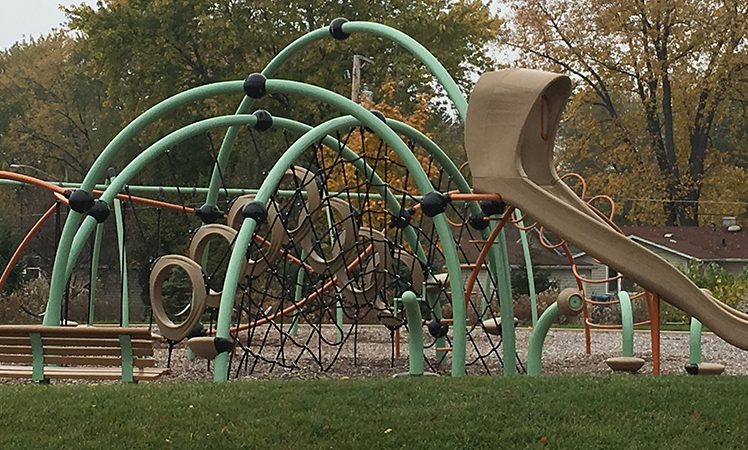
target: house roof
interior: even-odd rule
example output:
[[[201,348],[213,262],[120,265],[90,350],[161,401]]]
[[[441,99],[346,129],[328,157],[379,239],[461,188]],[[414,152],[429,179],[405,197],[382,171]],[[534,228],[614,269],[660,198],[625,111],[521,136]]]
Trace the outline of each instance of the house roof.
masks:
[[[622,226],[623,233],[633,240],[652,245],[683,256],[708,261],[724,261],[729,260],[748,261],[748,230],[743,230],[735,232],[730,232],[721,227],[686,227],[664,226]]]

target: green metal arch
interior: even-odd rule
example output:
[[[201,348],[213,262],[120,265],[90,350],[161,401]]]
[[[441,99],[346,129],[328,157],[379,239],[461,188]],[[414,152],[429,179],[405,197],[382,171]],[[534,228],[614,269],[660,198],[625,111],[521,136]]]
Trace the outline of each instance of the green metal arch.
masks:
[[[162,101],[141,114],[118,133],[99,155],[84,179],[80,189],[91,191],[110,163],[113,157],[133,138],[147,126],[177,108],[188,103],[220,95],[243,93],[243,81],[225,81],[189,89]],[[71,210],[66,219],[60,238],[53,266],[50,289],[46,311],[43,322],[44,325],[58,325],[60,321],[60,306],[65,284],[66,267],[72,242],[77,228],[85,215]]]
[[[419,163],[406,145],[393,130],[371,113],[361,106],[340,95],[315,86],[287,80],[267,80],[266,87],[268,94],[278,93],[305,96],[328,104],[345,113],[352,115],[362,124],[368,127],[389,145],[398,155],[403,163],[412,175],[414,181],[422,193],[434,192],[433,187]],[[464,376],[466,319],[464,298],[461,283],[461,275],[455,245],[448,223],[443,215],[439,215],[434,218],[435,228],[442,244],[449,275],[452,297],[454,325],[452,376]],[[242,250],[237,250],[248,245],[256,223],[251,219],[245,219],[241,229],[236,238],[236,243],[231,255],[224,284],[218,319],[217,337],[229,338],[231,306],[236,290],[236,285],[242,261]],[[276,185],[285,170],[307,146],[339,127],[355,125],[352,119],[338,118],[327,122],[318,126],[295,142],[274,166],[266,178],[256,197],[258,201],[266,201],[272,191],[267,185]],[[215,372],[215,381],[223,381],[227,378],[228,362],[228,354],[222,354],[216,359]]]

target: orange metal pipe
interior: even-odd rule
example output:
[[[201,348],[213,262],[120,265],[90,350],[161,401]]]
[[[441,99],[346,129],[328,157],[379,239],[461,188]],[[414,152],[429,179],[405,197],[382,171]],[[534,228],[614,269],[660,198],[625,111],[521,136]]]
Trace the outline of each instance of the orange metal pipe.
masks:
[[[500,221],[487,239],[487,244],[483,246],[476,260],[475,265],[468,278],[465,288],[465,299],[466,305],[469,300],[475,283],[476,282],[481,268],[485,262],[491,247],[501,231],[512,215],[515,207],[509,206],[504,213]]]
[[[55,202],[36,222],[22,240],[9,260],[0,278],[0,292],[2,292],[10,274],[20,258],[23,252],[33,238],[52,215],[56,212],[59,207],[60,202]]]

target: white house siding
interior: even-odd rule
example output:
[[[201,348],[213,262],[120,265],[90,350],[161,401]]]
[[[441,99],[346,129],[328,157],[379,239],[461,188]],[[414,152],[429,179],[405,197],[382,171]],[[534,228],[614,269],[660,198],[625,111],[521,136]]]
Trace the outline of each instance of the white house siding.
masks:
[[[721,266],[728,272],[734,275],[740,275],[745,269],[748,263],[744,262],[730,261],[714,261]]]

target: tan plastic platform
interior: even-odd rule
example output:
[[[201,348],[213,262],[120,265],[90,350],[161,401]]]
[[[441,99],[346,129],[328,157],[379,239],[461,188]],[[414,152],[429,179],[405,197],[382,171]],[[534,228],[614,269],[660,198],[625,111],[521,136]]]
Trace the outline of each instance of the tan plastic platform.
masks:
[[[636,357],[613,357],[606,359],[606,363],[613,371],[622,372],[629,372],[633,373],[637,372],[642,368],[645,363],[644,359]]]
[[[659,294],[661,298],[696,318],[726,341],[742,349],[748,349],[748,316],[704,293],[682,273],[655,254],[618,233],[594,213],[556,174],[553,158],[554,141],[562,111],[571,92],[571,80],[563,75],[524,69],[511,69],[483,74],[471,94],[465,129],[465,144],[473,179],[474,191],[478,193],[499,193],[506,203],[519,208],[559,237],[572,242],[579,248],[648,290]]]

